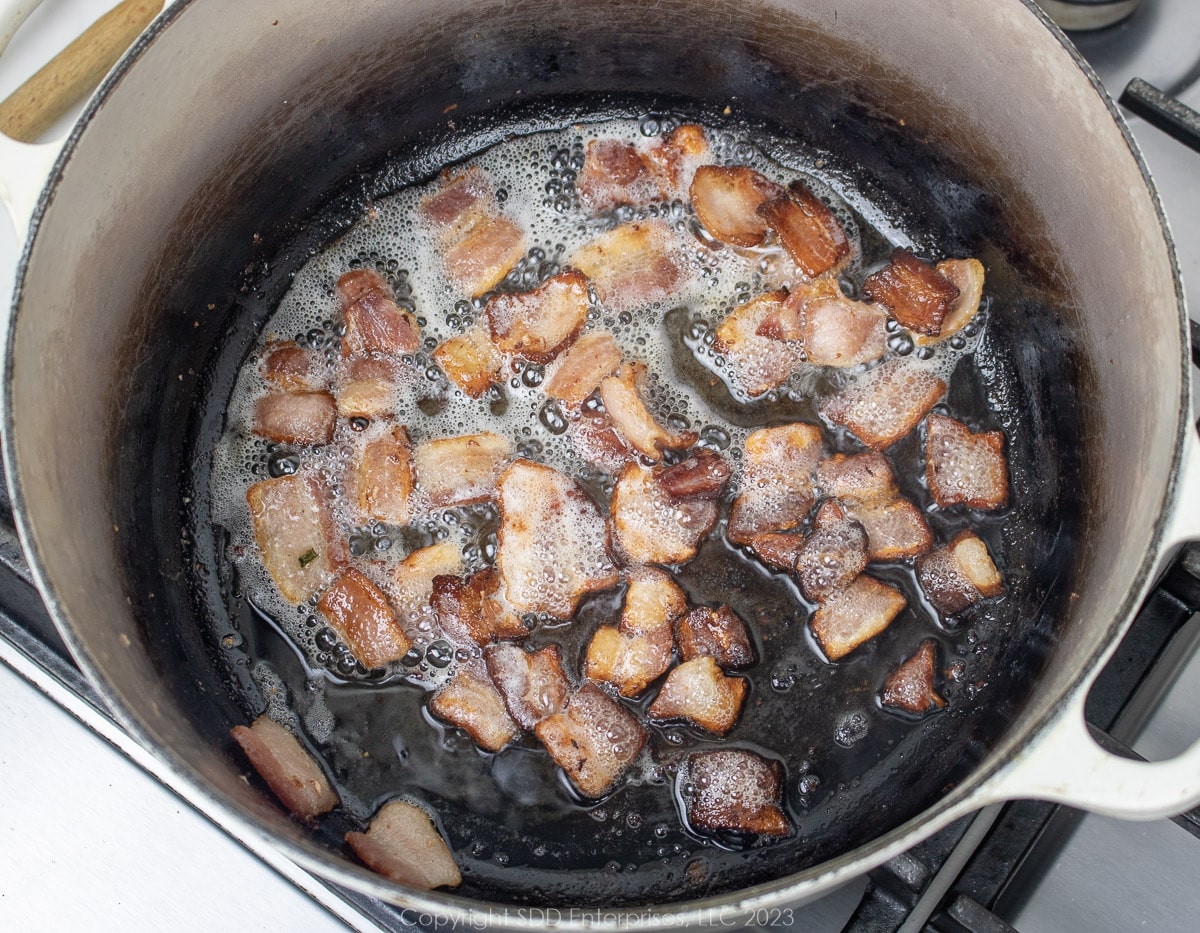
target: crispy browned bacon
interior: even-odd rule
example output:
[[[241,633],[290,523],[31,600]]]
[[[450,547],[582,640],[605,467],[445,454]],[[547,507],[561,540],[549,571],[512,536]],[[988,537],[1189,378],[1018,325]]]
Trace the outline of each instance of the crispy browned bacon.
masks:
[[[825,654],[832,661],[838,660],[883,631],[907,604],[906,598],[897,590],[866,574],[862,574],[847,587],[837,591],[817,609],[810,621],[812,631]]]
[[[545,384],[545,394],[574,406],[579,405],[598,387],[603,379],[617,370],[622,358],[622,354],[611,334],[605,331],[594,331],[581,335],[555,363]]]
[[[937,611],[946,615],[958,614],[982,599],[999,595],[1003,590],[1003,580],[994,563],[985,543],[970,531],[963,531],[943,547],[922,556],[916,560],[917,578],[926,596]]]
[[[486,432],[425,441],[414,449],[414,465],[417,483],[416,493],[424,508],[441,508],[484,501],[495,497],[497,481],[512,454],[512,445],[508,439],[493,433]]]
[[[256,402],[253,426],[254,433],[276,442],[305,445],[326,445],[332,438],[337,416],[336,403],[332,395],[325,391],[309,392],[272,393],[262,397]]]
[[[914,335],[916,343],[923,346],[934,344],[947,339],[957,333],[971,321],[978,311],[981,302],[985,273],[982,263],[973,258],[944,260],[936,264],[936,270],[959,290],[959,295],[953,302],[942,321],[941,327],[936,337],[918,333]]]
[[[798,557],[804,544],[804,536],[798,532],[763,532],[751,536],[748,542],[748,547],[762,562],[775,569],[793,572]]]
[[[460,544],[444,541],[413,551],[393,567],[389,578],[385,583],[386,590],[400,622],[407,632],[417,635],[430,636],[439,631],[436,615],[431,603],[435,578],[440,576],[461,574],[464,566],[464,560]]]
[[[895,498],[899,493],[890,463],[885,455],[877,451],[868,451],[852,455],[836,453],[817,466],[817,481],[821,494],[842,499],[856,499],[863,500]]]
[[[876,306],[846,298],[831,277],[824,277],[790,294],[781,308],[761,323],[756,334],[776,340],[795,340],[802,343],[807,360],[810,364],[843,368],[860,365],[879,359],[886,353],[886,314]]]
[[[338,798],[316,760],[290,731],[264,714],[256,719],[250,726],[235,726],[230,734],[241,747],[255,769],[282,803],[293,813],[307,819],[312,819],[330,811],[339,803]]]
[[[686,609],[686,598],[667,574],[654,568],[640,567],[629,571],[629,588],[620,626],[599,626],[588,646],[584,673],[591,679],[613,684],[624,697],[636,697],[668,669],[671,660],[673,641],[673,624]]]
[[[850,518],[860,523],[867,533],[868,557],[870,561],[891,561],[914,557],[927,551],[933,546],[934,538],[924,515],[916,505],[901,495],[890,499],[874,499],[868,500],[846,499],[843,503]]]
[[[731,166],[703,165],[696,170],[690,188],[690,198],[698,218],[708,232],[716,239],[740,247],[758,246],[767,234],[767,220],[758,213],[758,208],[768,200],[782,196],[784,188],[747,166]]]
[[[847,516],[840,503],[831,499],[822,504],[815,517],[812,533],[806,538],[797,556],[795,570],[805,596],[816,603],[826,600],[839,590],[849,585],[866,567],[868,561],[867,548],[867,533],[858,522]]]
[[[766,532],[789,530],[798,526],[806,516],[815,499],[814,471],[824,452],[821,429],[801,422],[753,431],[746,439],[740,492],[731,509],[727,532],[730,540],[738,544],[749,544],[753,536]]]
[[[716,524],[720,513],[717,503],[711,500],[678,498],[670,495],[659,482],[660,473],[632,463],[621,472],[612,500],[611,511],[616,542],[621,552],[631,563],[682,563],[694,556],[699,545]]]
[[[472,662],[458,668],[451,680],[437,691],[429,701],[429,710],[433,715],[467,732],[480,747],[488,751],[498,751],[520,736],[520,728],[508,715],[504,701],[486,672],[482,662]]]
[[[261,481],[249,487],[246,494],[258,546],[265,567],[285,599],[292,603],[303,603],[326,585],[343,565],[343,558],[334,530],[325,489],[317,479],[305,474],[299,473]]]
[[[780,340],[757,333],[764,322],[780,312],[788,296],[787,292],[781,289],[760,295],[734,309],[715,330],[714,349],[728,359],[733,371],[732,376],[737,388],[749,396],[758,396],[787,382],[806,361],[803,346],[798,340]]]
[[[664,450],[686,449],[696,442],[698,435],[689,431],[673,432],[661,426],[646,407],[640,390],[647,369],[642,363],[626,363],[621,365],[616,374],[603,379],[600,384],[600,395],[609,418],[615,428],[628,444],[649,459],[660,459]]]
[[[659,178],[663,197],[678,198],[688,185],[692,168],[710,157],[709,145],[703,128],[696,124],[682,124],[674,129],[659,143],[646,152],[646,164],[656,172]]]
[[[683,274],[671,248],[672,233],[662,221],[639,221],[621,225],[596,237],[574,253],[570,260],[570,266],[584,274],[592,283],[602,301],[614,310],[625,310],[664,300],[674,290]]]
[[[504,215],[494,215],[478,221],[463,238],[447,248],[444,253],[444,263],[447,274],[456,285],[472,296],[482,295],[499,284],[525,255],[526,243],[525,231],[516,223]]]
[[[640,753],[648,736],[634,715],[594,684],[586,683],[570,697],[565,711],[547,717],[537,724],[535,732],[550,754],[582,795],[598,799],[608,793]]]
[[[580,599],[585,593],[614,586],[620,578],[608,554],[608,529],[602,513],[572,478],[550,467],[519,458],[505,470],[499,481],[500,521],[496,565],[503,580],[507,600],[517,613],[545,613],[558,618],[570,618]]]
[[[787,193],[763,203],[758,209],[759,214],[776,233],[780,241],[800,270],[813,279],[841,266],[850,255],[850,244],[840,223],[830,209],[805,185],[797,181],[790,185]]]
[[[863,284],[864,294],[880,304],[902,325],[920,334],[939,335],[943,321],[959,294],[959,290],[945,275],[907,250],[897,249],[893,253],[889,264],[866,278]]]
[[[406,801],[394,800],[384,805],[372,820],[366,833],[348,832],[345,837],[347,843],[367,866],[377,873],[399,884],[419,890],[431,890],[438,887],[457,887],[461,882],[461,875],[448,846],[424,809]]]
[[[500,594],[500,579],[494,568],[486,568],[464,579],[457,576],[438,576],[433,580],[432,601],[442,632],[453,641],[485,646],[495,640],[523,638],[529,633],[521,619],[508,608]]]
[[[490,183],[485,174],[478,168],[472,168],[454,175],[444,174],[439,187],[422,201],[420,214],[441,243],[455,242],[463,238],[473,226],[494,213],[496,207],[494,194]]]
[[[711,657],[722,669],[737,670],[752,666],[755,656],[745,624],[728,606],[712,607],[702,606],[693,609],[675,623],[675,639],[684,662],[701,657]]]
[[[621,204],[636,204],[650,201],[659,196],[659,186],[652,170],[637,147],[625,141],[614,139],[600,139],[588,142],[583,165],[576,182],[581,201],[592,210],[607,211]]]
[[[962,503],[977,509],[995,509],[1004,507],[1008,501],[1008,472],[1004,449],[1004,435],[1002,431],[973,433],[967,426],[952,418],[931,412],[927,422],[927,482],[934,499],[941,508]]]
[[[944,708],[945,700],[935,691],[936,644],[933,639],[926,639],[921,644],[918,651],[890,674],[883,685],[881,700],[883,706],[898,709],[914,715],[922,715],[932,710]]]
[[[649,717],[656,720],[686,720],[717,735],[725,735],[736,722],[746,695],[747,683],[743,678],[727,676],[711,656],[702,656],[683,663],[671,670],[658,695],[648,710]]]
[[[580,458],[611,474],[617,474],[629,463],[636,459],[637,454],[618,433],[606,412],[586,412],[569,424],[568,435],[574,449]]]
[[[392,289],[379,273],[370,269],[357,269],[346,273],[338,279],[337,288],[341,297],[345,328],[341,343],[342,357],[375,354],[394,356],[414,352],[420,346],[420,330],[414,317],[397,306]]]
[[[906,365],[900,360],[889,360],[825,402],[822,413],[833,423],[846,426],[866,445],[877,450],[883,450],[912,431],[946,392],[946,382],[930,372]]]
[[[404,656],[413,644],[397,622],[385,597],[362,573],[355,569],[348,569],[323,593],[318,605],[319,610],[329,624],[349,647],[357,660],[370,669],[381,667]]]
[[[294,341],[269,343],[265,349],[259,371],[265,380],[285,391],[313,391],[324,388],[327,378],[324,358],[315,351],[298,346]]]
[[[587,280],[580,272],[568,271],[551,277],[531,292],[516,294],[499,294],[489,299],[486,309],[492,337],[498,350],[541,363],[548,363],[573,341],[585,323],[589,305]]]
[[[561,650],[556,643],[531,652],[511,643],[496,643],[486,648],[485,655],[488,672],[504,700],[509,714],[523,729],[532,730],[545,718],[563,711],[572,688],[562,668]]]
[[[732,475],[732,469],[727,461],[717,453],[707,450],[700,450],[684,460],[662,470],[659,476],[659,482],[663,490],[671,497],[702,500],[720,499]]]
[[[504,362],[503,356],[496,348],[484,327],[476,324],[460,334],[448,339],[435,349],[432,355],[450,380],[454,382],[464,393],[472,398],[480,398],[498,377]]]
[[[685,801],[688,824],[699,830],[711,832],[732,831],[771,837],[787,836],[793,831],[781,807],[782,797],[783,769],[779,761],[770,761],[752,752],[738,749],[722,749],[694,754],[688,759]]]
[[[338,416],[345,418],[360,417],[370,419],[390,417],[393,413],[397,384],[400,377],[400,368],[395,360],[384,358],[356,356],[345,362],[341,369],[340,380],[335,392]]]
[[[387,523],[406,524],[410,516],[410,498],[413,486],[412,451],[407,431],[402,427],[395,427],[391,431],[367,442],[356,452],[353,467],[353,487],[359,513],[368,518]]]

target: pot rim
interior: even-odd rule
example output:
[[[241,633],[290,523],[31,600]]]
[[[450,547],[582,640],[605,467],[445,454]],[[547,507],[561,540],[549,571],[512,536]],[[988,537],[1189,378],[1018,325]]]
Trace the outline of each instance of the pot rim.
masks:
[[[63,176],[87,127],[141,56],[196,0],[174,0],[133,44],[90,98],[55,160],[30,219],[28,233],[19,255],[6,334],[0,401],[2,408],[2,454],[16,527],[34,581],[52,619],[77,664],[101,696],[120,726],[160,761],[172,776],[172,787],[211,816],[219,815],[221,828],[237,838],[263,840],[318,878],[358,890],[407,910],[410,922],[423,915],[446,918],[456,924],[522,929],[550,926],[566,930],[661,929],[682,926],[732,926],[731,919],[807,901],[881,864],[964,815],[993,802],[985,787],[1008,762],[993,755],[929,809],[865,844],[798,873],[717,896],[647,907],[543,910],[482,902],[445,892],[412,892],[315,844],[305,845],[277,834],[218,794],[173,749],[159,744],[137,716],[120,701],[77,635],[38,551],[17,462],[12,401],[14,370],[13,343],[33,247]],[[1177,502],[1190,422],[1190,373],[1188,317],[1175,245],[1158,192],[1140,150],[1119,109],[1090,65],[1034,0],[1012,0],[1021,3],[1037,25],[1047,28],[1100,96],[1137,165],[1158,221],[1168,256],[1178,315],[1181,379],[1178,422],[1163,501],[1153,524],[1152,541],[1096,649],[1080,664],[1080,676],[1012,743],[1013,756],[1031,747],[1062,714],[1079,688],[1088,685],[1127,629],[1161,562],[1165,533]]]

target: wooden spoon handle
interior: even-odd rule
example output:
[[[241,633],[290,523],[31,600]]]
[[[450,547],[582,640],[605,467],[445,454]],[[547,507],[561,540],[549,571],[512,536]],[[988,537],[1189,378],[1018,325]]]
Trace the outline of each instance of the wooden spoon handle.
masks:
[[[0,132],[21,142],[33,142],[75,103],[95,88],[118,59],[162,9],[164,0],[124,0],[119,5],[104,15],[0,104]]]

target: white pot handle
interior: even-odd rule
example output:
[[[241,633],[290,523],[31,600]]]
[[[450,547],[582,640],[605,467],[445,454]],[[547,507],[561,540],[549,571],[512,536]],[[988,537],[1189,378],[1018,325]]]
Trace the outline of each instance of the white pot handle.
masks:
[[[56,58],[54,77],[40,88],[41,93],[36,99],[44,106],[19,112],[44,112],[55,102],[68,103],[91,91],[112,62],[162,7],[161,0],[125,0],[94,24]],[[66,136],[48,143],[28,144],[0,134],[0,198],[8,209],[20,242],[26,238],[30,221],[50,172],[66,141]],[[42,0],[0,0],[0,55],[4,51],[18,29]]]
[[[1004,767],[984,791],[992,800],[1035,799],[1051,801],[1118,818],[1148,820],[1170,817],[1200,805],[1200,740],[1176,757],[1162,762],[1146,762],[1120,757],[1101,748],[1091,736],[1083,713],[1091,682],[1075,690],[1048,729]],[[1161,568],[1175,556],[1181,544],[1200,540],[1200,444],[1194,431],[1188,431],[1171,522],[1164,534]]]

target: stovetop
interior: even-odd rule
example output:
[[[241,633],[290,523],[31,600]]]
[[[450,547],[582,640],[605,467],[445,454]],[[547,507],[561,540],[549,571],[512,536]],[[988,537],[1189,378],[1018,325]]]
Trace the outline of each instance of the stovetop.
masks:
[[[71,664],[24,571],[5,493],[0,499],[0,661],[0,804],[0,927],[27,930],[201,929],[410,930],[420,919],[332,888],[283,859],[261,840],[232,838],[205,816],[203,802],[188,802],[165,785],[153,759],[111,722],[96,696]],[[1200,914],[1200,848],[1195,817],[1134,825],[1035,802],[995,806],[958,823],[875,872],[771,925],[812,933],[1063,931],[1192,931]],[[1200,734],[1200,650],[1200,550],[1192,550],[1156,591],[1089,703],[1089,721],[1117,742],[1150,759],[1176,755]],[[1121,25],[1072,36],[1113,94],[1137,75],[1200,109],[1200,4],[1192,0],[1147,0]],[[1129,121],[1159,188],[1176,241],[1186,289],[1200,293],[1200,156],[1134,117]],[[30,19],[0,64],[0,100],[111,5],[113,0],[49,0]],[[9,294],[18,246],[6,223],[0,226],[0,293]]]

